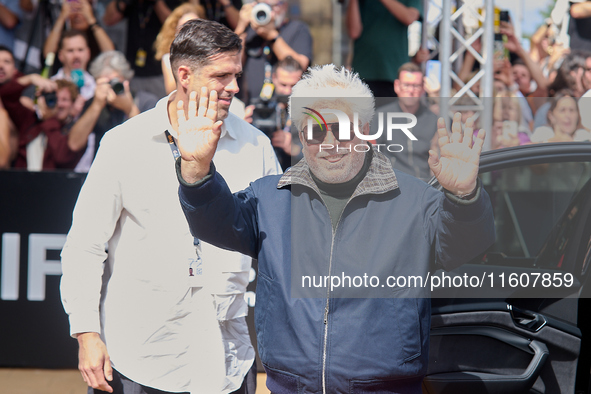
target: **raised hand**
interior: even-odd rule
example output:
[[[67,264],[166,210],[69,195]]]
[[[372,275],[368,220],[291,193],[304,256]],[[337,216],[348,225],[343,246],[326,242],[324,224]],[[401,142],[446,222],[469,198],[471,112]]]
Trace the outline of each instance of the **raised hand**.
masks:
[[[485,131],[481,128],[473,142],[473,132],[474,122],[473,118],[468,119],[462,133],[461,118],[461,113],[455,113],[453,120],[451,137],[449,134],[443,118],[439,118],[438,123],[438,140],[440,148],[440,156],[433,150],[429,150],[429,165],[441,186],[450,192],[455,195],[466,195],[471,193],[476,187],[480,156],[485,136]]]
[[[181,174],[186,182],[193,183],[203,178],[209,172],[210,164],[214,156],[221,133],[222,121],[217,120],[218,112],[218,99],[216,90],[209,92],[206,87],[202,87],[198,103],[197,102],[197,92],[190,92],[187,114],[185,113],[183,100],[179,101],[177,106],[179,150],[181,154]]]

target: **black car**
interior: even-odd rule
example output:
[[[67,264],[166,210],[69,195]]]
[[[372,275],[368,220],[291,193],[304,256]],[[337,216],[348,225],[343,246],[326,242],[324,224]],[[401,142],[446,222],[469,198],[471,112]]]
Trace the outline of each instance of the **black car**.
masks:
[[[423,393],[588,393],[591,362],[591,325],[585,312],[589,311],[591,248],[591,143],[576,142],[530,145],[485,152],[481,158],[480,175],[494,207],[497,241],[484,255],[448,274],[475,280],[461,285],[433,289],[429,372],[423,384]]]

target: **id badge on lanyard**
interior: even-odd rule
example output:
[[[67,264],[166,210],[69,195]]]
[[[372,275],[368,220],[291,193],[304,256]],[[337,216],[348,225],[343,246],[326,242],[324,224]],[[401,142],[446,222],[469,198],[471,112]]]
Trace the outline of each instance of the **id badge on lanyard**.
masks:
[[[194,238],[195,258],[189,259],[188,276],[188,286],[194,288],[199,287],[203,287],[204,283],[203,269],[202,258],[201,244],[198,238]]]
[[[194,242],[195,256],[188,259],[188,286],[194,288],[199,287],[203,287],[204,284],[203,273],[202,255],[201,244],[198,238],[194,238]],[[180,157],[180,153],[173,138],[167,129],[165,132],[168,143],[172,152],[173,157],[175,160]]]

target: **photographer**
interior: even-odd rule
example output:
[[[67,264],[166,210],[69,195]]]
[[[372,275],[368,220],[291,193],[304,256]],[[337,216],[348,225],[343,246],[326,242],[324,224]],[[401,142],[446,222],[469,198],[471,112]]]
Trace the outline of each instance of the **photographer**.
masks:
[[[73,83],[66,80],[56,80],[56,90],[52,92],[46,92],[39,95],[37,100],[39,120],[25,129],[19,132],[17,154],[14,164],[14,168],[25,168],[31,171],[62,169],[73,169],[83,154],[82,150],[77,151],[70,148],[68,141],[68,135],[72,120],[72,112],[75,101],[78,95],[78,87]]]
[[[243,95],[242,100],[249,104],[251,100],[258,97],[269,100],[270,96],[266,88],[271,82],[272,67],[278,62],[290,56],[298,62],[302,69],[306,69],[311,62],[312,54],[312,38],[307,25],[300,21],[293,21],[287,18],[288,3],[284,0],[264,0],[258,3],[249,3],[244,5],[240,12],[240,18],[235,32],[242,38],[244,50],[243,61],[243,77],[240,82]]]
[[[298,138],[293,139],[290,128],[291,122],[287,110],[288,98],[291,94],[293,86],[300,80],[303,73],[303,69],[297,61],[289,56],[276,64],[273,69],[272,78],[273,94],[270,100],[254,99],[252,104],[246,107],[245,112],[245,120],[252,124],[257,128],[262,131],[270,138],[276,154],[284,172],[291,165],[292,157],[300,158],[301,146],[297,145],[292,145],[292,140],[299,142]]]
[[[43,57],[46,58],[51,53],[57,53],[61,36],[65,30],[67,23],[69,23],[70,29],[84,32],[90,49],[90,61],[94,60],[100,53],[115,49],[114,44],[97,20],[90,0],[70,0],[63,1],[60,15],[56,20],[49,35],[45,41],[43,48]],[[54,69],[58,68],[58,64],[54,64]]]
[[[166,19],[174,9],[183,3],[179,0],[111,0],[106,7],[103,21],[106,26],[112,26],[127,18],[127,31],[126,58],[134,71],[134,77],[131,82],[133,91],[142,89],[150,92],[160,98],[166,95],[160,62],[155,59],[154,42]]]
[[[133,73],[123,54],[117,51],[110,51],[99,55],[90,67],[90,72],[96,80],[96,88],[94,97],[87,101],[80,117],[70,132],[68,144],[72,149],[77,150],[87,147],[86,151],[75,170],[85,172],[89,169],[101,139],[107,131],[141,112],[135,103],[129,87],[129,80],[133,77]]]
[[[21,96],[23,92],[28,86],[32,85],[36,86],[37,90],[45,92],[56,90],[56,83],[43,78],[37,74],[24,75],[17,70],[13,53],[10,49],[4,46],[0,45],[0,97],[12,123],[19,132],[34,123],[36,120],[35,113],[21,103]]]

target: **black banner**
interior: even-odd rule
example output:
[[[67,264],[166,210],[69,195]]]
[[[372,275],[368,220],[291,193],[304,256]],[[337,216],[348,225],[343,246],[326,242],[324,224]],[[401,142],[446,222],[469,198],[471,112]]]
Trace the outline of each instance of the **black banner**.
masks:
[[[72,221],[72,212],[86,174],[56,171],[50,172],[0,171],[0,367],[69,368],[77,368],[77,342],[69,336],[69,322],[60,300],[59,286],[61,271],[60,254]],[[249,285],[247,298],[249,305],[254,306],[254,289],[256,280]],[[253,308],[251,307],[248,319],[249,328],[254,342]]]

